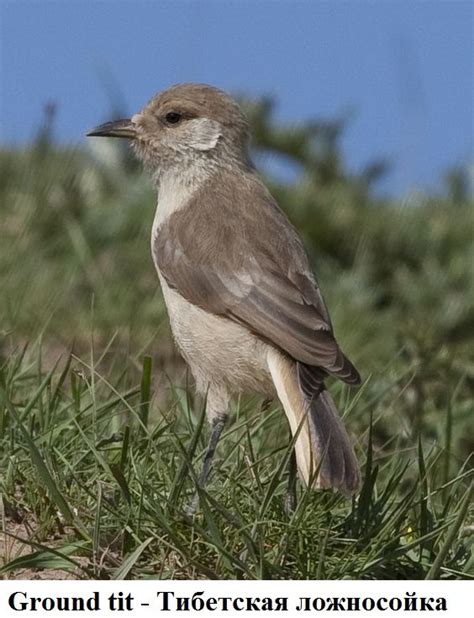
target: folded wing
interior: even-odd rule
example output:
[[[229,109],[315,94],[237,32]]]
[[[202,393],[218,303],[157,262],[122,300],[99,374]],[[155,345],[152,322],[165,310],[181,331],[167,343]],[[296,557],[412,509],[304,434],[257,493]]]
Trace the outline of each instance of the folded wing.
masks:
[[[273,344],[301,363],[318,368],[351,384],[357,384],[360,380],[358,372],[340,349],[333,335],[328,313],[318,287],[310,270],[304,250],[295,231],[263,186],[257,180],[254,189],[249,191],[249,199],[258,200],[257,208],[248,213],[245,208],[239,209],[237,217],[231,200],[232,190],[224,191],[225,182],[217,186],[213,195],[209,187],[205,194],[198,195],[184,208],[168,218],[160,230],[154,246],[155,256],[162,274],[171,288],[176,290],[190,302],[209,312],[226,317],[244,325],[261,338]]]

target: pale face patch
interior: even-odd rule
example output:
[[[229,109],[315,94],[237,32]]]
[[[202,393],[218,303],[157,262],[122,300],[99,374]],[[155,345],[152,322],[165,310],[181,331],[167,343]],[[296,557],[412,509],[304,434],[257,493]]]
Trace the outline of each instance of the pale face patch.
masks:
[[[187,123],[184,131],[186,135],[188,145],[196,150],[205,151],[211,150],[216,146],[220,136],[222,135],[222,128],[219,122],[204,117],[190,120]]]

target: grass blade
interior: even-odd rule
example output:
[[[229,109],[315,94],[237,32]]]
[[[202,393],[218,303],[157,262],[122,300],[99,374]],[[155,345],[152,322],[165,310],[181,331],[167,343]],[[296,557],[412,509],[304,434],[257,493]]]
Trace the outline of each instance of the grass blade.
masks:
[[[150,537],[143,542],[126,558],[122,564],[112,575],[111,579],[116,580],[122,580],[127,579],[128,575],[135,565],[144,551],[154,538]]]
[[[471,484],[460,503],[460,506],[456,518],[449,529],[445,540],[438,553],[438,554],[426,576],[426,579],[438,579],[444,561],[449,551],[452,546],[457,534],[463,523],[470,505],[471,496],[474,485]]]

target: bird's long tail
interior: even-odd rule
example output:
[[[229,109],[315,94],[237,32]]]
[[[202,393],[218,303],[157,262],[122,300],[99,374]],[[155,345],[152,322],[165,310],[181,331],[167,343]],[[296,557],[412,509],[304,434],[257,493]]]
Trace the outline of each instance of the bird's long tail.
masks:
[[[295,445],[296,458],[299,476],[304,483],[315,488],[333,488],[346,495],[350,495],[357,491],[359,484],[359,470],[356,458],[349,438],[330,394],[324,387],[322,377],[316,369],[303,365],[285,356],[276,350],[270,350],[268,357],[268,364],[277,393],[285,411],[293,435],[299,430]]]

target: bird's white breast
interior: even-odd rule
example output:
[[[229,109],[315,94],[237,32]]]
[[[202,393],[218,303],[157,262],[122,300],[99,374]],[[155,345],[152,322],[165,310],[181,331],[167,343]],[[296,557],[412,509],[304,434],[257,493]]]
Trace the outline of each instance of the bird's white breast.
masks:
[[[169,175],[165,174],[162,179],[158,191],[158,201],[152,228],[151,243],[152,253],[156,268],[158,268],[154,254],[153,247],[161,226],[174,212],[185,206],[193,194],[197,187],[192,184],[180,182],[175,174]]]

